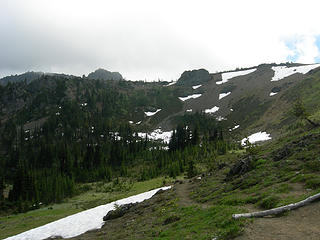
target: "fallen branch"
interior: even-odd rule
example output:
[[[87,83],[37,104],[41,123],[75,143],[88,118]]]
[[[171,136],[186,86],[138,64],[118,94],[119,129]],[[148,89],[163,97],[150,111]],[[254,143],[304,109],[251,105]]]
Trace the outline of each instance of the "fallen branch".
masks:
[[[288,211],[299,208],[308,204],[320,198],[320,193],[316,194],[307,198],[306,199],[296,203],[294,203],[280,207],[267,210],[263,211],[249,213],[237,214],[233,214],[232,216],[234,219],[243,218],[259,217],[263,217],[269,215],[275,215]]]

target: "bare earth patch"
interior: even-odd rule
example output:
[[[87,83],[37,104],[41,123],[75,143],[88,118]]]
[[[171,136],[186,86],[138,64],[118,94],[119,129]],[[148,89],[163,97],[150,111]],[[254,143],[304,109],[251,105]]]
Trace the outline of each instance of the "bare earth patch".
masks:
[[[320,202],[317,202],[290,212],[286,215],[281,217],[272,217],[258,218],[256,219],[246,227],[242,236],[236,238],[236,240],[274,240],[272,239],[281,240],[302,240],[300,239],[316,240],[320,239]]]

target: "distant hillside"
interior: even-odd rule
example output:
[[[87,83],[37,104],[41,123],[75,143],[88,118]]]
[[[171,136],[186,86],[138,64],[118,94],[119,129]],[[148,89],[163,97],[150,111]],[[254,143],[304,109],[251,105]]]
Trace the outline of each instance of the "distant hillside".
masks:
[[[100,68],[96,70],[88,75],[89,80],[90,79],[97,80],[123,80],[123,79],[122,75],[118,72],[111,72],[107,70]]]
[[[0,79],[0,83],[1,85],[5,85],[9,83],[10,82],[14,83],[15,82],[24,82],[24,80],[27,84],[37,79],[45,73],[41,72],[36,72],[30,71],[32,72],[27,72],[19,75],[15,75],[7,76],[3,78]]]
[[[27,84],[28,84],[35,80],[39,79],[43,76],[52,76],[68,78],[72,78],[75,76],[64,74],[52,73],[48,73],[40,72],[28,71],[30,72],[23,73],[23,74],[7,76],[5,77],[0,79],[0,85],[6,86],[9,82],[13,83],[17,83],[24,82]]]

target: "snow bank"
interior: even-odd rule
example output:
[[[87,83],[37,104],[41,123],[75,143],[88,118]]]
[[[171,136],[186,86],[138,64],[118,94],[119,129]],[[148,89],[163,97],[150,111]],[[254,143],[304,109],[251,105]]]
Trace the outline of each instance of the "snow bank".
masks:
[[[231,92],[226,92],[228,93],[223,93],[219,94],[219,100],[231,94]]]
[[[153,132],[149,133],[138,133],[138,136],[142,138],[145,138],[146,134],[147,134],[148,139],[155,140],[162,140],[166,143],[168,144],[173,133],[173,131],[170,131],[164,132],[159,128],[160,129],[155,129]]]
[[[274,75],[271,80],[272,81],[278,81],[293,74],[298,73],[306,74],[307,73],[311,70],[315,68],[320,67],[320,64],[314,64],[310,65],[307,65],[295,67],[291,67],[281,66],[272,67],[273,72],[274,70]]]
[[[248,139],[250,143],[254,143],[256,142],[269,140],[271,139],[270,134],[269,134],[265,132],[260,132],[262,131],[255,133],[249,136],[248,138],[245,138],[241,140],[241,145],[244,146],[246,142],[247,139]]]
[[[205,109],[205,113],[207,113],[211,114],[217,112],[219,109],[219,107],[215,106],[213,108],[209,109]]]
[[[154,112],[144,112],[146,115],[147,116],[149,117],[154,115],[160,111],[162,110],[160,109],[158,109]]]
[[[203,94],[192,94],[194,95],[190,95],[186,97],[180,97],[178,98],[182,101],[185,101],[189,99],[190,99],[194,98],[192,99],[198,98]]]
[[[240,76],[249,74],[257,70],[256,69],[256,68],[252,69],[239,71],[231,72],[222,73],[221,76],[222,74],[222,81],[219,81],[215,83],[219,85],[225,83],[229,81],[229,79],[233,79],[232,78]]]
[[[269,97],[270,95],[270,97],[275,95],[279,93],[277,92],[270,92]]]
[[[101,228],[104,224],[103,217],[111,210],[115,210],[115,204],[120,205],[138,202],[141,202],[152,197],[155,193],[161,189],[166,190],[172,188],[169,186],[155,189],[147,192],[132,196],[127,198],[112,202],[108,204],[99,206],[67,217],[53,222],[37,228],[35,228],[17,235],[8,238],[5,240],[37,240],[44,239],[56,236],[60,236],[64,238],[69,238],[77,236],[86,232],[90,230],[97,229]]]
[[[201,84],[199,85],[192,86],[193,89],[196,89],[202,86]]]

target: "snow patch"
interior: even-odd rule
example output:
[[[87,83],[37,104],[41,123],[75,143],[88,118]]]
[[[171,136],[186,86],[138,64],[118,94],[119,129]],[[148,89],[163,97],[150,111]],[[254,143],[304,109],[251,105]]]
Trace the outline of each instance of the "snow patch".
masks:
[[[275,95],[279,93],[277,92],[270,92],[269,97],[270,95],[270,97]]]
[[[203,94],[192,94],[194,95],[190,95],[186,97],[180,97],[178,98],[182,101],[185,101],[189,99],[193,99],[198,98]]]
[[[219,116],[215,119],[218,121],[227,120],[227,119],[221,116]]]
[[[228,130],[231,131],[235,130],[241,126],[239,125],[237,125],[232,128]]]
[[[154,112],[144,112],[146,115],[147,116],[149,117],[154,115],[160,111],[162,110],[160,109],[158,109]]]
[[[202,86],[201,84],[199,85],[192,86],[192,87],[194,90]]]
[[[133,121],[129,121],[130,125],[131,124],[135,123]]]
[[[186,112],[192,112],[192,109],[187,109]]]
[[[86,232],[90,230],[97,229],[101,228],[104,223],[103,218],[110,210],[114,210],[116,205],[120,205],[132,203],[141,202],[152,197],[155,193],[161,189],[163,190],[167,190],[171,188],[171,186],[159,188],[146,192],[126,198],[103,205],[84,211],[78,213],[61,219],[31,230],[22,233],[8,238],[5,240],[37,240],[60,236],[64,238],[69,238],[77,236]]]
[[[318,67],[320,67],[320,64],[314,64],[310,65],[307,65],[294,67],[280,66],[272,67],[273,72],[274,70],[274,75],[271,80],[272,81],[278,81],[284,78],[294,74],[297,73],[305,74],[309,72],[309,71]]]
[[[168,83],[170,84],[165,85],[165,87],[167,87],[175,84],[177,81],[173,81],[173,82]]]
[[[221,75],[222,77],[222,81],[219,81],[215,83],[219,85],[227,82],[231,79],[235,77],[236,77],[249,74],[257,70],[256,69],[256,68],[253,69],[238,71],[222,73]]]
[[[219,107],[215,106],[213,108],[209,109],[205,109],[205,113],[211,114],[217,112],[219,109]]]
[[[231,92],[226,92],[228,93],[223,93],[219,94],[219,100],[220,100],[225,97],[231,94]]]
[[[141,122],[143,121],[140,121],[135,124],[137,125],[141,124]]]
[[[243,146],[247,144],[246,143],[247,139],[250,143],[254,143],[256,142],[269,140],[271,139],[270,134],[269,134],[265,132],[260,132],[262,131],[255,133],[251,135],[247,138],[242,139],[241,141],[241,145]]]
[[[168,144],[170,140],[173,133],[173,131],[171,131],[163,132],[159,127],[157,130],[156,128],[153,132],[149,133],[138,133],[138,136],[142,138],[145,138],[147,134],[148,139],[155,140],[164,140],[162,141]]]

